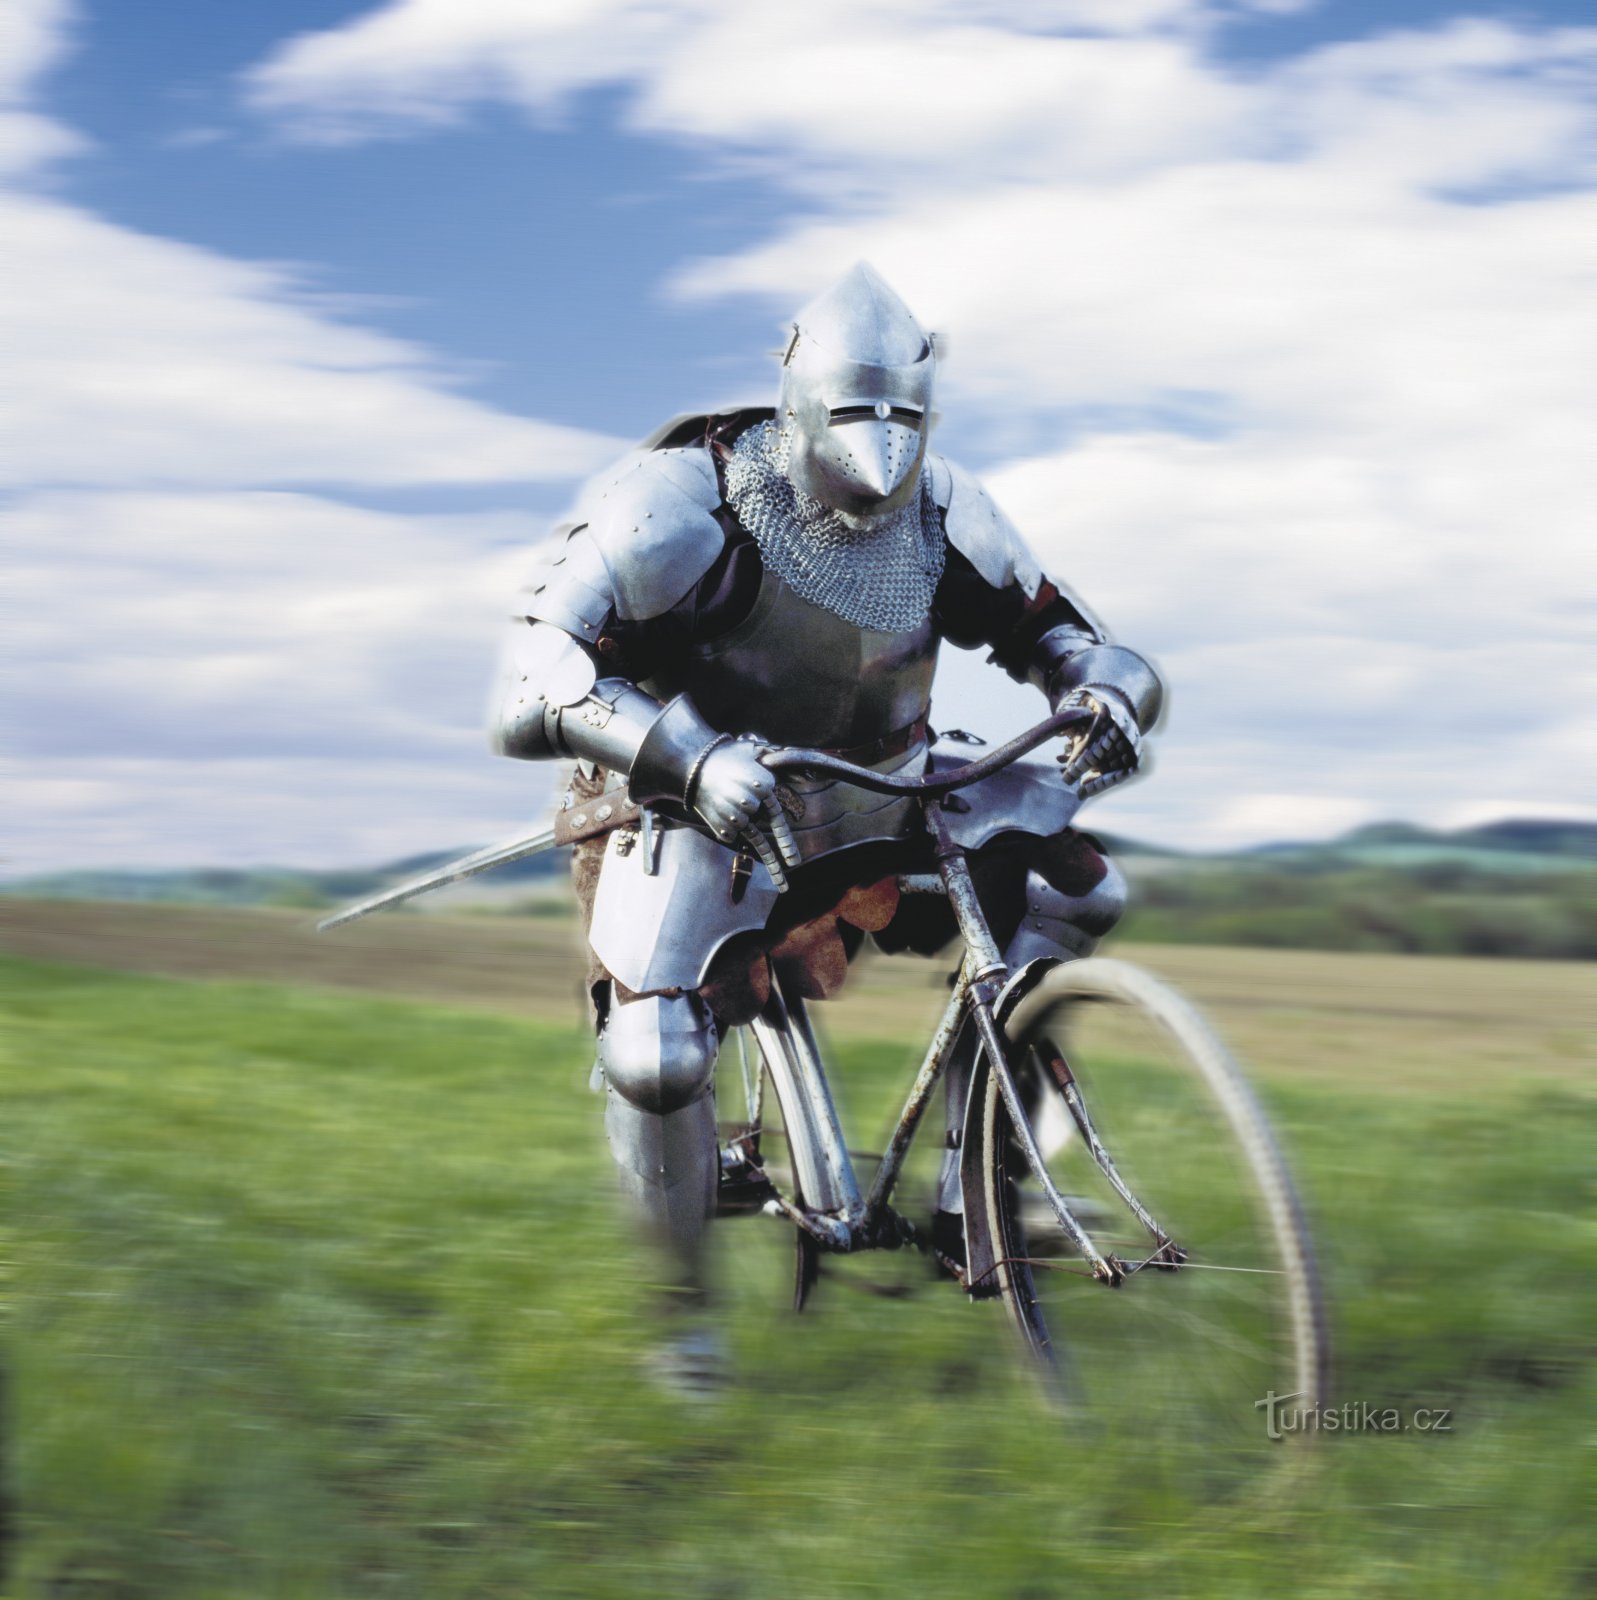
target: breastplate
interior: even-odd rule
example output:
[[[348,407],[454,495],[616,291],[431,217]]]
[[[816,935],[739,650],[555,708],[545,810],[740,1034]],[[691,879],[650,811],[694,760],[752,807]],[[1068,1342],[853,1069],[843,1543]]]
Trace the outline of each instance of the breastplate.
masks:
[[[870,743],[927,715],[938,641],[929,617],[911,632],[892,633],[863,629],[798,596],[767,569],[751,612],[732,630],[716,639],[695,643],[644,687],[662,699],[686,691],[705,718],[721,732],[754,732],[773,743],[842,749]]]

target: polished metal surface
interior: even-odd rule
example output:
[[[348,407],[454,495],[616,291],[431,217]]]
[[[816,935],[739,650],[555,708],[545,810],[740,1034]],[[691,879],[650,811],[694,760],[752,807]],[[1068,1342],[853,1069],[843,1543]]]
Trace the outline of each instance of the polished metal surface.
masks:
[[[927,713],[937,654],[938,636],[929,620],[905,633],[863,629],[804,599],[768,570],[747,618],[721,638],[688,648],[644,685],[662,699],[686,691],[711,725],[729,732],[753,732],[769,742],[845,750],[912,724]]]
[[[343,908],[317,923],[317,931],[325,931],[499,866],[530,857],[554,847],[558,841],[555,827],[549,826],[473,852]]]
[[[959,792],[971,809],[947,814],[947,823],[954,840],[967,849],[974,849],[1005,832],[1018,832],[1047,838],[1068,828],[1080,804],[1077,794],[1061,781],[1057,767],[1039,762],[1018,761]],[[932,770],[942,770],[965,764],[968,754],[961,749],[940,744],[932,750]]]
[[[728,733],[709,724],[687,694],[660,695],[667,702],[654,718],[625,770],[629,770],[629,787],[633,798],[644,804],[663,799],[684,802],[691,780],[708,751]]]
[[[794,487],[817,502],[850,516],[875,517],[907,504],[916,494],[929,430],[935,362],[934,345],[896,294],[871,268],[862,262],[798,313],[785,357],[778,403],[778,420],[792,432],[787,472]]]
[[[1105,856],[1106,875],[1091,889],[1082,895],[1066,895],[1033,870],[1027,873],[1025,916],[1004,950],[1005,963],[1015,972],[1039,959],[1091,956],[1099,941],[1116,925],[1124,911],[1127,898],[1125,877],[1118,865]]]
[[[1065,691],[1053,687],[1068,661],[1090,646],[1103,642],[1101,635],[1074,623],[1065,623],[1048,630],[1037,639],[1031,651],[1027,678],[1032,685],[1042,690],[1048,697],[1050,704],[1057,705]]]
[[[606,1091],[605,1125],[624,1200],[640,1229],[660,1250],[672,1287],[700,1299],[708,1292],[704,1236],[714,1208],[719,1168],[713,1095],[708,1094],[670,1114],[660,1115],[639,1109],[610,1087]]]
[[[1068,657],[1052,675],[1049,686],[1052,696],[1061,699],[1070,691],[1108,689],[1119,695],[1134,715],[1138,730],[1145,732],[1155,726],[1163,706],[1163,686],[1152,666],[1139,654],[1122,646],[1106,643],[1091,644]]]
[[[656,1240],[675,1269],[676,1287],[704,1293],[703,1243],[705,1228],[714,1208],[719,1165],[712,1084],[719,1037],[707,1007],[695,996],[655,997],[622,1004],[612,998],[598,1041],[597,1061],[607,1089],[606,1128],[624,1195],[644,1229]]]
[[[928,458],[927,471],[935,500],[944,510],[944,521],[948,539],[992,587],[1002,589],[1017,583],[1029,599],[1037,593],[1042,581],[1041,568],[1015,526],[973,475],[940,455]]]
[[[657,854],[654,872],[647,871],[649,852],[638,848],[622,850],[620,837],[610,836],[601,868],[589,936],[591,947],[608,971],[629,988],[641,992],[670,988],[694,989],[704,982],[715,953],[732,935],[764,927],[779,893],[765,865],[756,860],[737,900],[733,899],[732,852],[707,834],[682,826],[656,824]]]
[[[579,702],[593,688],[598,675],[592,657],[569,633],[546,623],[513,622],[505,639],[489,728],[490,748],[497,754],[523,759],[541,759],[561,753],[551,723],[551,711]]]
[[[649,996],[624,1003],[612,999],[598,1042],[598,1062],[608,1086],[639,1110],[665,1115],[681,1109],[709,1092],[718,1046],[716,1027],[705,1003],[694,995]]]
[[[626,679],[608,678],[599,680],[587,695],[574,704],[549,709],[550,738],[559,754],[586,759],[608,770],[627,772],[652,728],[658,723],[662,711],[656,701]]]
[[[801,998],[775,987],[762,1013],[752,1023],[783,1117],[793,1155],[796,1183],[804,1207],[855,1224],[863,1215],[863,1204],[819,1051]]]
[[[692,447],[633,453],[587,488],[580,503],[590,537],[607,570],[616,615],[623,621],[643,621],[665,613],[697,583],[723,548],[725,533],[713,513],[722,501],[714,464],[707,449]]]
[[[613,583],[603,558],[587,527],[567,528],[540,551],[541,558],[513,602],[513,615],[544,621],[591,644],[596,641],[614,604]]]

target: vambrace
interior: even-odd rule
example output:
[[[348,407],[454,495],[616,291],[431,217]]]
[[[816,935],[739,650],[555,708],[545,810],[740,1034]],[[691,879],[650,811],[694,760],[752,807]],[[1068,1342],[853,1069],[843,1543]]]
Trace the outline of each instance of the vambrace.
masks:
[[[705,755],[725,738],[705,721],[684,695],[665,706],[624,677],[599,678],[594,656],[584,644],[550,623],[516,624],[505,658],[498,704],[490,741],[496,753],[523,759],[577,757],[627,776],[631,797],[642,805],[665,799],[685,802]]]
[[[1110,692],[1120,699],[1131,712],[1140,731],[1146,733],[1157,723],[1163,704],[1163,686],[1153,667],[1135,651],[1088,636],[1082,630],[1068,626],[1052,630],[1037,642],[1030,676],[1046,693],[1051,705],[1058,707],[1071,692]]]

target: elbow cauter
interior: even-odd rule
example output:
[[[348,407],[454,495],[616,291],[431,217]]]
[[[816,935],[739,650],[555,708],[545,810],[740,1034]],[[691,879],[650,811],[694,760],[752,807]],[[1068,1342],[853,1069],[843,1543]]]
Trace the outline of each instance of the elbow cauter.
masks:
[[[490,719],[489,744],[495,753],[520,759],[539,759],[566,755],[560,739],[561,711],[582,702],[595,686],[598,671],[588,650],[569,634],[548,624],[520,620],[514,624],[502,658],[500,675]]]
[[[1058,706],[1071,691],[1107,690],[1117,695],[1130,707],[1140,731],[1148,732],[1158,720],[1163,704],[1164,688],[1154,668],[1139,654],[1122,646],[1099,642],[1074,650],[1049,664],[1044,685],[1051,704]]]
[[[647,735],[663,717],[659,702],[625,678],[599,678],[594,657],[584,644],[550,624],[517,624],[506,650],[498,697],[490,729],[490,746],[496,753],[521,759],[581,758],[618,773],[631,774]]]

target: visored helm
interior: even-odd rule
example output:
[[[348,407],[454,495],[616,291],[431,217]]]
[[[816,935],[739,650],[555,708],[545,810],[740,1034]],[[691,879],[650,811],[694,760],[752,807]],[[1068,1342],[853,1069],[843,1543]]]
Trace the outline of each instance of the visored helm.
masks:
[[[916,493],[927,442],[935,360],[934,344],[896,294],[867,264],[859,263],[838,283],[799,312],[784,360],[778,416],[792,432],[787,474],[796,488],[844,515],[869,518],[900,508]]]

